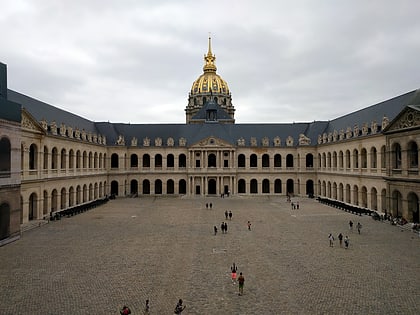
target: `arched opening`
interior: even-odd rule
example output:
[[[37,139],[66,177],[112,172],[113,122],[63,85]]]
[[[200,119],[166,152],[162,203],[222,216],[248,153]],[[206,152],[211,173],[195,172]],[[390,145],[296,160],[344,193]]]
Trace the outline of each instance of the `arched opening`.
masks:
[[[168,154],[167,157],[167,167],[170,168],[174,168],[174,155],[172,154]]]
[[[275,154],[274,159],[274,167],[276,168],[280,168],[282,164],[281,161],[281,155],[279,154]]]
[[[238,159],[238,167],[243,168],[245,168],[246,163],[245,162],[245,155],[243,154],[239,154]]]
[[[208,156],[208,167],[216,167],[216,155],[212,153],[211,152]]]
[[[288,179],[286,183],[287,194],[289,195],[293,195],[294,193],[294,183],[293,179]]]
[[[160,169],[162,168],[162,155],[160,154],[156,154],[155,157],[155,168]]]
[[[377,167],[377,151],[375,147],[372,147],[370,151],[370,155],[371,163],[370,167],[373,169],[376,169]]]
[[[262,193],[270,193],[270,183],[268,179],[264,179],[262,183]]]
[[[209,179],[208,182],[208,194],[216,194],[216,180],[214,179]]]
[[[359,205],[359,190],[357,185],[354,185],[353,188],[353,204],[355,205]]]
[[[182,180],[179,180],[179,194],[186,194],[187,190],[186,181],[184,179],[180,179]]]
[[[269,168],[270,165],[269,156],[268,154],[263,154],[262,159],[262,167],[265,168]]]
[[[36,219],[37,217],[37,208],[38,200],[37,195],[36,193],[32,193],[29,198],[29,209],[28,218],[30,221]]]
[[[111,181],[111,195],[119,196],[118,195],[118,187],[119,189],[118,185],[119,186],[118,182],[114,180],[115,181]]]
[[[306,192],[307,196],[312,198],[314,195],[314,184],[313,180],[307,180],[306,183]]]
[[[55,189],[54,189],[51,194],[51,211],[54,212],[58,210],[58,191]],[[49,212],[45,209],[44,208],[44,212],[43,214],[45,215]]]
[[[367,202],[367,188],[364,186],[362,186],[361,191],[361,206],[365,208],[367,208],[368,207]]]
[[[402,196],[400,192],[396,190],[394,192],[393,190],[391,202],[392,204],[391,212],[392,216],[397,217],[401,217],[402,213]]]
[[[119,159],[118,154],[114,153],[111,156],[111,168],[119,168]]]
[[[0,240],[6,238],[10,235],[10,207],[8,203],[2,203],[0,206]]]
[[[308,168],[312,168],[314,164],[313,163],[313,155],[310,153],[306,155],[306,167]]]
[[[146,179],[144,180],[143,181],[143,194],[150,194],[150,181]]]
[[[408,167],[411,169],[417,169],[418,167],[418,147],[416,142],[412,141],[408,143]]]
[[[137,168],[138,166],[138,158],[137,154],[131,154],[130,159],[130,167],[133,168]]]
[[[256,154],[252,154],[250,157],[250,167],[252,168],[256,168],[258,165],[257,160],[257,156]]]
[[[37,151],[37,147],[35,144],[31,144],[29,150],[29,168],[30,170],[34,170],[37,169],[37,157],[38,153]]]
[[[75,195],[74,188],[72,187],[70,187],[69,192],[69,207],[70,207],[74,205]]]
[[[167,189],[167,194],[174,194],[175,189],[174,188],[174,181],[172,179],[168,179],[170,180],[167,180],[167,185],[166,183]]]
[[[8,138],[3,137],[0,141],[0,177],[10,177],[11,175],[11,146],[10,142]]]
[[[144,154],[143,157],[143,162],[142,167],[145,168],[150,168],[150,158],[149,154]]]
[[[378,210],[377,203],[377,190],[374,188],[372,188],[371,191],[371,209],[376,210]]]
[[[288,154],[286,157],[286,167],[291,168],[295,167],[294,166],[293,159],[294,159],[292,154]]]
[[[156,179],[155,182],[155,194],[162,194],[162,181],[160,179]]]
[[[79,184],[76,188],[76,205],[77,205],[81,203],[81,198],[82,190]]]
[[[87,190],[87,186],[85,183],[83,186],[83,203],[87,202],[87,196],[88,192]]]
[[[408,203],[408,220],[414,223],[419,223],[419,199],[416,193],[412,192],[410,192],[407,197]]]
[[[392,147],[392,158],[391,156],[392,165],[393,169],[401,169],[402,154],[401,147],[399,143],[395,143]]]
[[[67,200],[66,189],[64,188],[61,189],[60,204],[60,209],[65,209],[66,207],[66,198]]]
[[[65,169],[66,167],[66,149],[63,148],[61,151],[60,160],[60,167],[61,169]]]
[[[280,179],[276,179],[274,183],[274,187],[275,193],[282,193],[282,183]]]
[[[133,195],[137,195],[138,193],[138,181],[134,179],[132,181],[131,179],[130,186],[130,194]]]
[[[252,179],[250,182],[250,193],[253,194],[257,194],[258,192],[258,183],[256,179]]]
[[[240,179],[238,182],[238,193],[246,193],[246,183],[244,179]]]
[[[180,154],[179,157],[179,168],[186,168],[186,155],[184,154]]]

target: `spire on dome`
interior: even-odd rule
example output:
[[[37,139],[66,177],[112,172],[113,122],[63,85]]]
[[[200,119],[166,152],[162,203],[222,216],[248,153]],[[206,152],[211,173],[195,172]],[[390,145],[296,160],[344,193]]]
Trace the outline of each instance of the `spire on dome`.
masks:
[[[214,63],[216,58],[215,55],[212,54],[211,45],[211,38],[209,35],[208,44],[208,51],[207,55],[204,55],[205,64],[203,68],[204,72],[216,72],[217,68]]]

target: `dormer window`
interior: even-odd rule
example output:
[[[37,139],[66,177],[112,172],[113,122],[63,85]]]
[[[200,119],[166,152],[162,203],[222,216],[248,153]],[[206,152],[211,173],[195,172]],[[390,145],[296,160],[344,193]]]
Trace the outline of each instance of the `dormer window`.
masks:
[[[206,121],[217,121],[217,110],[211,109],[210,109],[206,111]]]

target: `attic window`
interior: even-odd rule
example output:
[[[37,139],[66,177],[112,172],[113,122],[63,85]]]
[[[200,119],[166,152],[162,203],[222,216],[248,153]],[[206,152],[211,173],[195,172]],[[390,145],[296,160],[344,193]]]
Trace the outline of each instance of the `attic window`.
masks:
[[[206,121],[217,121],[217,111],[215,110],[207,110],[206,113]]]

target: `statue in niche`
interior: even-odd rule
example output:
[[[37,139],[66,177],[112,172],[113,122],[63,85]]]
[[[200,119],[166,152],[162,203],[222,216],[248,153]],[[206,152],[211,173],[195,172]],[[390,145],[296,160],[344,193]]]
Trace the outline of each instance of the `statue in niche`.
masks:
[[[310,138],[303,134],[300,134],[299,137],[299,145],[309,145],[311,141],[310,142]]]

